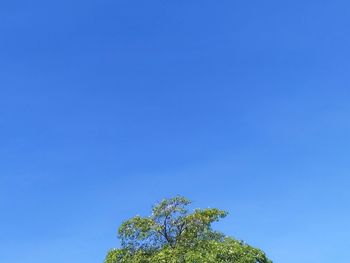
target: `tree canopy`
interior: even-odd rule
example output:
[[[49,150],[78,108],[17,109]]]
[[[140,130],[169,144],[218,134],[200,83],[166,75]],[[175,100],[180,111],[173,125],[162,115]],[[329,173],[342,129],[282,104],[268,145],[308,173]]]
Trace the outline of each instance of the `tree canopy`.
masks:
[[[216,208],[198,209],[190,212],[188,208],[191,203],[189,200],[183,197],[178,196],[170,199],[165,199],[153,207],[151,215],[146,217],[136,216],[122,223],[118,231],[118,235],[121,241],[121,248],[109,250],[104,263],[218,263],[273,263],[266,256],[264,252],[232,237],[228,237],[212,228],[212,223],[218,221],[222,218],[226,217],[227,212]]]

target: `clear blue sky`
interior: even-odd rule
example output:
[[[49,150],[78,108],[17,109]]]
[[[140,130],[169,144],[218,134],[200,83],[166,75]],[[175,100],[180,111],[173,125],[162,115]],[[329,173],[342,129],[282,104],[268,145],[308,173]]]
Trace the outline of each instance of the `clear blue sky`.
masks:
[[[42,0],[24,1],[14,0],[0,2],[0,262],[7,263],[89,263],[102,262],[107,250],[118,245],[116,229],[123,220],[136,214],[145,214],[155,201],[177,194],[185,195],[193,200],[196,207],[218,207],[230,211],[230,216],[217,226],[220,230],[262,248],[276,263],[349,263],[350,184],[350,147],[350,22],[348,1],[183,1],[78,0],[46,1]]]

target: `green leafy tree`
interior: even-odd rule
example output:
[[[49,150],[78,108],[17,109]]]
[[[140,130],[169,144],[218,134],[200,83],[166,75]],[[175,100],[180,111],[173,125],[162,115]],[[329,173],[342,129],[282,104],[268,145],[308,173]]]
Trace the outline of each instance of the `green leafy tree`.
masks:
[[[227,215],[227,212],[215,208],[201,209],[197,209],[190,213],[188,207],[191,202],[187,199],[179,196],[169,199],[165,199],[153,207],[151,216],[146,217],[136,216],[122,223],[118,231],[118,235],[121,241],[121,248],[109,250],[104,263],[195,263],[273,263],[266,256],[264,252],[245,243],[224,235],[212,229],[212,223],[216,222]]]

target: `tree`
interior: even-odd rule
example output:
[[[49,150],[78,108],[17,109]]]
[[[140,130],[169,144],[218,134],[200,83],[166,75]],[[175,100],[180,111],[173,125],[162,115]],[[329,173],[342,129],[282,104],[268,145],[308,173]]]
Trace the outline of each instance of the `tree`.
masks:
[[[218,221],[222,218],[226,217],[227,212],[215,208],[201,209],[197,209],[190,213],[188,207],[191,203],[189,200],[183,197],[178,196],[170,199],[165,199],[153,207],[151,216],[146,217],[136,216],[122,223],[118,231],[118,235],[121,241],[121,249],[111,249],[106,256],[105,263],[228,263],[232,262],[237,263],[273,263],[266,256],[264,252],[245,243],[224,235],[212,229],[212,223]]]

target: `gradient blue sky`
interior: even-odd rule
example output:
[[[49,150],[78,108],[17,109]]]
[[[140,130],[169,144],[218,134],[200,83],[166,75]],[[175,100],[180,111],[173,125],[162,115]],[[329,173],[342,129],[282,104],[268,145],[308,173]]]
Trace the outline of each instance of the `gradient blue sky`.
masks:
[[[195,207],[220,207],[231,213],[217,228],[263,249],[275,262],[288,263],[349,263],[350,210],[349,200],[350,114],[350,22],[348,1],[188,1],[73,0],[49,1],[13,1],[0,2],[0,262],[7,263],[89,263],[102,262],[107,250],[118,245],[116,230],[121,221],[136,214],[145,214],[155,201],[178,193],[192,198]]]

